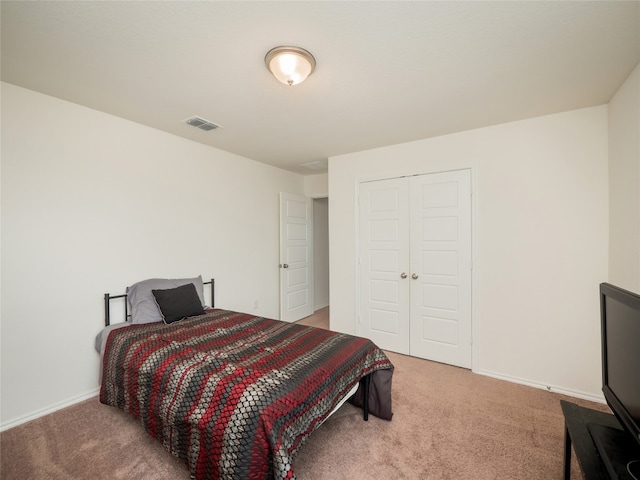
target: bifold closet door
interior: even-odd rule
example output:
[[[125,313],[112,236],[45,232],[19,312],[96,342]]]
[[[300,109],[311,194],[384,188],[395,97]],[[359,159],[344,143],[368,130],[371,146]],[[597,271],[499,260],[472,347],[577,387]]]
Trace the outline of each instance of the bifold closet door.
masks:
[[[456,171],[410,177],[410,255],[411,261],[410,304],[410,354],[416,356],[471,369],[471,280],[472,276],[471,237],[471,187],[469,170]]]
[[[409,354],[409,271],[409,195],[406,178],[397,178],[360,184],[359,196],[360,280],[360,334],[370,339],[380,347],[400,353]]]
[[[469,169],[361,183],[359,194],[359,294],[360,334],[372,340],[381,348],[467,368],[471,367],[471,190]]]

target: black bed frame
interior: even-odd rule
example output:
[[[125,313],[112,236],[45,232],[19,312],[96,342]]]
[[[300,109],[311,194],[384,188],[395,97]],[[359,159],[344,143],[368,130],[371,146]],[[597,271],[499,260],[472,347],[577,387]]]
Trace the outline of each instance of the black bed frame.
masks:
[[[113,296],[108,293],[104,293],[105,326],[110,326],[110,301],[117,299],[124,298],[125,310],[125,319],[129,318],[127,294],[117,295]],[[363,390],[363,417],[364,421],[368,421],[369,411],[369,396],[371,375],[370,374],[360,378],[360,385]],[[210,301],[211,299],[211,308],[215,307],[215,280],[212,278],[209,282],[205,282],[202,284],[211,286],[210,290],[211,294]]]
[[[104,293],[104,304],[105,322],[105,326],[110,326],[110,301],[113,300],[123,298],[125,299],[124,303],[125,313],[125,322],[129,317],[127,297],[127,294],[117,295],[113,296],[108,293]],[[210,299],[211,301],[211,308],[215,307],[215,281],[213,278],[209,281],[202,284],[205,285],[211,285],[210,291],[211,293]]]

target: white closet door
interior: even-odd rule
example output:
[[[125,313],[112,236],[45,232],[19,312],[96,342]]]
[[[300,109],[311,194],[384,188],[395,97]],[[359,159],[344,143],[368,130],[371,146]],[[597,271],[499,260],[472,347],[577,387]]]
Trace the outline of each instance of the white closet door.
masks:
[[[360,334],[370,339],[382,348],[401,353],[409,354],[409,291],[408,287],[409,249],[409,218],[407,178],[400,178],[360,184],[359,202],[360,270]]]
[[[416,356],[467,368],[471,367],[471,209],[470,170],[448,172],[410,177],[411,207],[411,277],[410,354]]]

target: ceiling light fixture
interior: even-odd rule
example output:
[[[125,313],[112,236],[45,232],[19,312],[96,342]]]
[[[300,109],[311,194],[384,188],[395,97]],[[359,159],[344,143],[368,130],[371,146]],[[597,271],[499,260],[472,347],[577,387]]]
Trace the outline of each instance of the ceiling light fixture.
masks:
[[[265,57],[265,63],[267,68],[274,76],[279,81],[289,86],[298,84],[302,82],[314,71],[316,63],[315,59],[312,54],[303,48],[292,46],[279,46],[268,51]]]

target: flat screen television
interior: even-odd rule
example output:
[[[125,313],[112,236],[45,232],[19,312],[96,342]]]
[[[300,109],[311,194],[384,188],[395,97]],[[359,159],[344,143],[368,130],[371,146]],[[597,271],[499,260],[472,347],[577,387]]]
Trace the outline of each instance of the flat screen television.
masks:
[[[624,430],[610,432],[590,428],[596,446],[612,478],[630,478],[640,480],[640,296],[607,283],[601,283],[600,288],[600,296],[602,335],[602,357],[603,393],[607,403]]]

